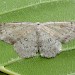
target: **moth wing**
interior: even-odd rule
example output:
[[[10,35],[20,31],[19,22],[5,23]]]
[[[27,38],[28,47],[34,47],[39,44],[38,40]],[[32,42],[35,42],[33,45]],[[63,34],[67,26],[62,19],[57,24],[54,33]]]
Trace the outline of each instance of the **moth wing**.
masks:
[[[51,58],[49,57],[54,57],[61,52],[61,47],[62,47],[61,43],[48,33],[47,34],[47,29],[45,32],[44,26],[39,26],[39,30],[40,28],[39,33],[39,51],[41,56],[44,57]]]
[[[13,44],[16,52],[22,57],[30,57],[35,55],[38,49],[37,50],[36,42],[37,38],[36,40],[36,30],[35,32],[36,29],[34,24],[32,23],[8,23],[4,24],[1,24],[0,27],[0,39],[8,43]]]
[[[51,57],[55,57],[56,55],[57,54],[61,52],[61,48],[62,48],[61,42],[63,42],[64,43],[69,41],[70,40],[75,38],[75,23],[71,22],[48,22],[46,23],[42,23],[40,27],[39,25],[40,30],[39,35],[40,33],[40,38],[39,38],[41,42],[40,41],[40,45],[41,45],[39,49],[41,56],[49,58]]]
[[[4,42],[11,43],[12,44],[16,42],[18,38],[26,36],[27,34],[31,32],[30,27],[33,29],[34,28],[33,24],[32,27],[30,24],[32,23],[4,23],[6,24],[3,23],[1,24],[0,25],[0,39],[6,41]],[[29,27],[28,28],[28,26],[29,26]],[[29,30],[29,31],[28,32],[28,30]]]
[[[45,29],[45,31],[46,29],[49,34],[50,32],[50,35],[55,37],[55,38],[61,42],[63,42],[64,43],[69,41],[70,40],[75,38],[75,23],[73,22],[52,22],[54,23],[47,22],[49,23],[44,23]]]
[[[20,40],[18,41],[14,44],[14,50],[23,58],[27,58],[31,57],[36,56],[36,54],[38,51],[37,44],[37,40],[36,33],[34,32],[31,33],[26,36],[26,37],[18,39]]]

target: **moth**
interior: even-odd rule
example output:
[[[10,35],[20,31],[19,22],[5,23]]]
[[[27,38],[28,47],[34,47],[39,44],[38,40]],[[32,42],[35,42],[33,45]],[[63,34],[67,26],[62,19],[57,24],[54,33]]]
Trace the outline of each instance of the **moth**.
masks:
[[[38,23],[25,22],[21,22],[23,23],[1,23],[0,26],[0,40],[2,40],[12,45],[13,45],[14,49],[18,54],[19,56],[23,58],[27,58],[35,56],[36,56],[39,52],[40,56],[48,58],[54,57],[62,51],[62,43],[65,43],[75,38],[75,23],[73,22],[50,22],[42,23],[36,22]]]

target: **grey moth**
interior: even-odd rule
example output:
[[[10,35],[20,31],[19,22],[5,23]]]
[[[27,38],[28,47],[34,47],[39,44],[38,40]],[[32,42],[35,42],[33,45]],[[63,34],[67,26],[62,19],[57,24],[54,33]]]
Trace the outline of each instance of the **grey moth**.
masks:
[[[37,22],[39,23],[21,22],[23,23],[1,23],[0,26],[0,40],[2,40],[8,43],[13,45],[14,49],[18,54],[19,56],[23,58],[27,58],[32,57],[37,55],[38,52],[40,55],[40,56],[49,58],[54,57],[62,51],[62,43],[65,43],[69,41],[70,40],[75,38],[75,23],[73,22],[51,22],[41,23]]]

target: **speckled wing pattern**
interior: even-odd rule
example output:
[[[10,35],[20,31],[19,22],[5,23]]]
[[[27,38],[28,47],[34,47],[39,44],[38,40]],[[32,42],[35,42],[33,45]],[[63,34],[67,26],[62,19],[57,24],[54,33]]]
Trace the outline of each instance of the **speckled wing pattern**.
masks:
[[[14,50],[22,57],[25,58],[23,57],[28,58],[36,55],[36,53],[38,50],[36,46],[37,46],[36,40],[37,42],[36,33],[36,26],[32,23],[4,23],[6,24],[1,24],[0,30],[1,28],[0,33],[0,39],[3,40],[8,43],[12,44],[14,46]]]
[[[75,38],[75,23],[73,22],[47,22],[45,23],[41,23],[41,26],[40,24],[38,28],[39,30],[39,35],[40,33],[39,39],[41,43],[41,47],[39,49],[41,56],[49,58],[52,57],[54,57],[62,51],[62,44],[60,43],[65,43],[69,41],[70,40]]]
[[[70,40],[75,38],[75,23],[73,22],[54,22],[38,23],[34,23],[25,22],[21,23],[1,23],[0,26],[0,40],[2,40],[13,45],[14,46],[14,50],[18,53],[20,57],[25,58],[27,58],[32,57],[37,55],[38,52],[42,57],[48,57],[46,58],[54,57],[62,51],[62,44],[60,43],[65,43],[69,41]]]

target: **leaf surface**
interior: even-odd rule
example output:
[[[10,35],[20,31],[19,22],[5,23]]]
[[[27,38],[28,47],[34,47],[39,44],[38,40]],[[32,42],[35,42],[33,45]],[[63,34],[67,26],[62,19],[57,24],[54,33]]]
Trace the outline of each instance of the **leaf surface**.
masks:
[[[20,58],[13,49],[13,47],[12,46],[8,44],[3,42],[4,41],[0,41],[0,70],[8,74],[12,74],[15,75],[19,74],[24,75],[50,75],[48,74],[55,75],[65,75],[74,74],[75,72],[75,49],[74,51],[75,47],[75,40],[73,40],[67,43],[68,44],[63,44],[63,51],[66,51],[67,52],[63,52],[54,58],[49,59],[38,57],[36,57],[28,59],[20,59]],[[73,0],[0,0],[0,22],[24,22],[22,21],[27,22],[40,22],[57,21],[74,21],[75,19],[75,1]],[[68,51],[65,50],[70,50]]]

